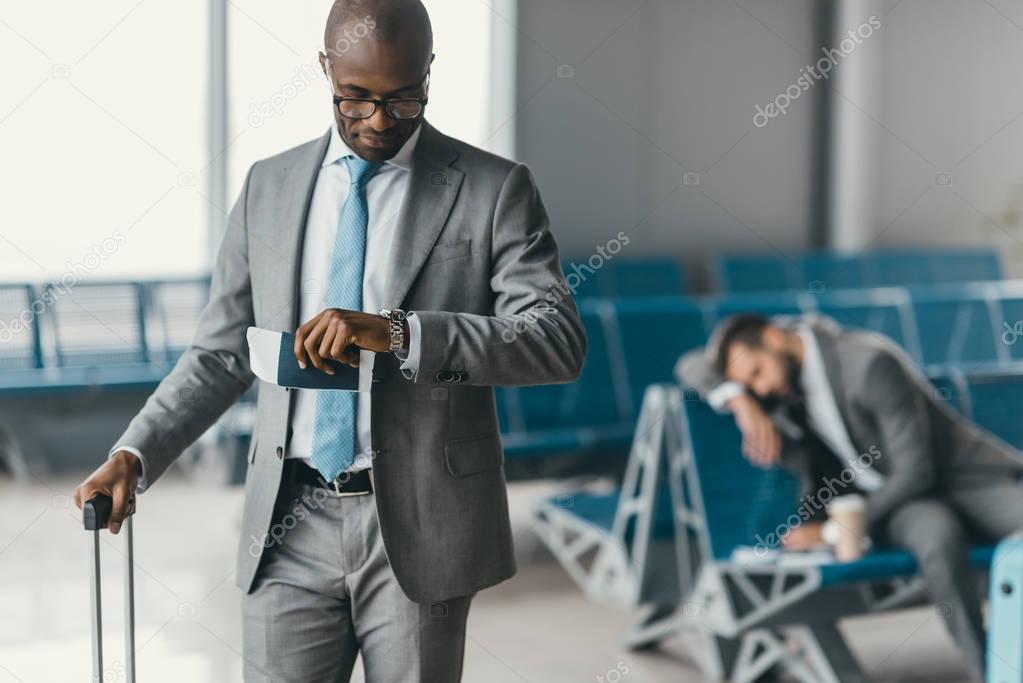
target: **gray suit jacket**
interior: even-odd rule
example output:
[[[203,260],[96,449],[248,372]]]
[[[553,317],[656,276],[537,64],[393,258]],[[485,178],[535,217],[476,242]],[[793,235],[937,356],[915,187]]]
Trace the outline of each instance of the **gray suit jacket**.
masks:
[[[388,266],[385,305],[415,311],[421,321],[421,358],[415,377],[405,378],[393,353],[376,355],[371,403],[377,509],[389,562],[404,592],[415,602],[429,602],[472,593],[510,577],[515,570],[493,386],[569,382],[579,375],[587,343],[573,300],[567,290],[547,215],[528,169],[445,136],[425,122],[415,153],[409,192],[399,218],[393,260]],[[193,343],[116,443],[137,446],[147,458],[147,479],[152,482],[253,384],[246,340],[247,326],[291,331],[297,328],[300,251],[312,191],[330,134],[252,165],[235,206],[215,264],[210,301],[200,317]],[[238,552],[236,584],[247,592],[252,586],[280,484],[283,459],[288,447],[292,392],[266,383],[260,388],[246,483],[242,537]]]
[[[818,342],[836,403],[851,440],[860,454],[876,453],[871,466],[885,477],[884,486],[868,495],[868,518],[873,526],[886,519],[899,505],[914,498],[937,495],[952,482],[975,477],[1017,477],[1023,474],[1023,459],[1012,447],[963,417],[942,400],[929,382],[895,343],[878,333],[842,328],[826,317],[808,316],[803,320],[809,323]],[[820,471],[812,459],[821,457],[821,452],[810,452],[803,440],[792,437],[793,429],[780,409],[770,413],[783,436],[782,465],[800,476],[803,497],[821,489],[822,483],[813,473]],[[675,366],[678,378],[704,395],[723,381],[702,349],[686,353]]]

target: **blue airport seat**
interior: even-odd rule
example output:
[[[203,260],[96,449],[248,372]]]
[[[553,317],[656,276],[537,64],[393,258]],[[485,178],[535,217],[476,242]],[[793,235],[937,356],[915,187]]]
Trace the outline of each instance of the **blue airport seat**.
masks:
[[[926,290],[917,289],[913,293],[913,308],[922,351],[922,360],[925,365],[966,365],[998,362],[1006,351],[1000,351],[988,302],[983,298],[965,290],[955,294],[949,291],[949,286]]]
[[[110,282],[106,283],[79,283],[65,290],[58,283],[47,284],[44,296],[52,297],[51,315],[54,322],[57,366],[64,367],[127,365],[143,366],[150,361],[145,330],[144,296],[141,282]]]
[[[1003,346],[1009,358],[1014,361],[1023,360],[1023,282],[1016,281],[989,285],[984,288],[992,300],[997,317],[995,321],[996,343]]]
[[[704,346],[708,340],[704,317],[704,311],[696,301],[677,297],[658,297],[654,298],[622,299],[614,302],[614,321],[626,361],[626,368],[633,407],[637,409],[649,384],[675,381],[673,371],[678,359],[687,351]]]
[[[1023,373],[1018,368],[1015,373],[974,375],[969,377],[969,393],[973,421],[1016,448],[1023,449],[1023,419],[1020,419],[1020,399],[1023,394]]]
[[[194,335],[200,314],[209,300],[210,277],[154,281],[147,285],[150,308],[150,319],[155,322],[154,337],[159,337],[159,342],[154,344],[154,349],[160,352],[152,354],[165,364],[172,365],[189,346]]]
[[[564,259],[562,265],[569,286],[574,288],[574,295],[576,299],[660,296],[682,296],[685,286],[684,268],[677,261],[662,259],[626,259],[617,257],[604,261],[599,269],[592,269],[586,259],[575,261]]]
[[[614,524],[620,501],[620,490],[604,493],[596,493],[583,491],[560,495],[548,499],[549,503],[563,509],[584,521],[605,532],[610,532]],[[656,509],[650,534],[653,539],[673,538],[675,532],[670,492],[666,484],[658,492]],[[626,541],[632,541],[627,534]]]
[[[927,251],[910,249],[898,250],[893,249],[873,252],[865,255],[864,271],[865,275],[865,285],[879,287],[923,285],[938,282],[932,265],[933,261],[932,256]]]
[[[45,301],[36,298],[34,288],[28,284],[0,284],[0,371],[16,371],[36,369],[42,367],[42,358],[39,327],[39,317],[46,313]]]
[[[964,282],[997,281],[1003,278],[1001,264],[997,250],[988,248],[971,249],[970,248],[944,250],[934,254],[932,266],[936,282]]]
[[[911,339],[912,321],[907,319],[912,316],[912,310],[904,290],[889,288],[875,289],[822,294],[816,298],[818,312],[832,318],[845,327],[854,327],[882,334],[913,353],[909,340]]]
[[[678,262],[671,260],[616,260],[609,262],[614,283],[615,297],[667,296],[681,296],[685,290],[685,279],[684,270]]]
[[[769,316],[794,316],[801,315],[804,311],[798,294],[791,292],[771,292],[760,294],[733,294],[714,298],[706,300],[706,313],[708,321],[708,329],[712,329],[716,325],[728,317],[740,313],[758,313]]]
[[[911,286],[945,283],[959,283],[1001,280],[1002,272],[997,251],[984,247],[956,247],[943,249],[893,248],[855,254],[825,251],[783,254],[772,253],[728,255],[720,258],[717,265],[719,288],[726,292],[745,292],[779,290],[811,291],[815,292],[867,287]]]
[[[827,292],[844,289],[859,288],[865,285],[863,261],[859,255],[845,255],[828,252],[813,252],[805,255],[799,260],[803,283],[799,289],[815,292],[823,291]]]
[[[595,302],[580,302],[580,315],[587,334],[588,350],[579,378],[573,383],[520,387],[507,387],[502,392],[505,415],[509,430],[503,437],[510,453],[524,456],[558,452],[597,450],[607,447],[628,447],[633,423],[627,390],[615,373],[615,367],[622,368],[622,360],[609,349],[606,327],[607,304]]]
[[[821,583],[822,587],[868,581],[875,581],[917,574],[918,566],[912,555],[905,551],[893,550],[879,550],[870,553],[855,562],[822,564],[820,568]],[[969,552],[969,561],[972,566],[985,569],[989,566],[996,546],[973,546]]]
[[[719,290],[723,292],[754,292],[799,289],[803,287],[802,277],[797,271],[799,266],[789,257],[782,255],[730,255],[719,258],[717,265]]]
[[[780,468],[763,469],[753,466],[742,455],[740,434],[731,415],[717,413],[702,400],[684,400],[683,404],[688,441],[699,482],[704,509],[703,517],[713,557],[726,562],[736,547],[756,546],[772,535],[797,508],[798,486],[796,478]]]

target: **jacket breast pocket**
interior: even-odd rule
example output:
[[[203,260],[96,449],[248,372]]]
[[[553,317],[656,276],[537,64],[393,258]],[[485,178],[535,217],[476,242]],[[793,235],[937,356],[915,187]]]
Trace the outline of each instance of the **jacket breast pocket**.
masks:
[[[459,477],[464,477],[498,468],[503,465],[503,452],[499,436],[495,435],[448,441],[445,446],[445,458],[447,469],[452,476]]]
[[[471,253],[471,240],[467,239],[459,241],[447,243],[441,243],[435,244],[423,266],[469,256]]]

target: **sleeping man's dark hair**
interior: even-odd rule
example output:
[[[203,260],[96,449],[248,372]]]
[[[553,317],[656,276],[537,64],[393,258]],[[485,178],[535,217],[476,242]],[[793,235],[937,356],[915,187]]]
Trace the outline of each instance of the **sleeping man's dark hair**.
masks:
[[[713,364],[716,371],[724,376],[728,364],[729,350],[733,344],[739,343],[751,348],[761,348],[764,329],[771,324],[770,319],[765,316],[753,313],[744,313],[729,317],[718,326],[709,345],[713,359]]]

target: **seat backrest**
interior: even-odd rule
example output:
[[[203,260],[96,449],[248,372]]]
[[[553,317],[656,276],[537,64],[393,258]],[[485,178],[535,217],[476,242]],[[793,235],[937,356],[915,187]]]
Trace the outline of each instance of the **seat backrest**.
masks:
[[[1023,449],[1023,422],[1020,418],[1019,407],[1019,400],[1023,392],[1023,374],[985,374],[971,375],[968,379],[971,408],[973,421],[1018,449]]]
[[[1000,259],[996,250],[991,248],[963,248],[957,249],[942,250],[933,254],[932,268],[936,282],[972,282],[1001,280],[1003,276]]]
[[[994,323],[996,330],[996,343],[1001,345],[1011,360],[1023,360],[1023,282],[1015,281],[984,286],[993,303],[993,308],[996,312]]]
[[[164,361],[174,362],[189,347],[195,332],[199,316],[209,299],[210,277],[159,281],[148,283],[149,300],[152,304],[152,318],[157,319],[161,351]]]
[[[684,293],[685,279],[684,270],[678,262],[671,260],[622,260],[616,259],[608,263],[613,281],[614,297],[668,296],[680,296]]]
[[[789,257],[782,255],[746,254],[720,256],[717,263],[718,279],[718,287],[720,292],[751,292],[801,289],[803,285],[797,264]]]
[[[683,267],[677,261],[664,259],[624,259],[618,257],[602,262],[599,268],[593,268],[587,260],[572,261],[567,259],[563,261],[562,266],[569,286],[573,288],[573,296],[577,299],[601,297],[606,298],[656,296],[680,296],[684,293],[685,276]]]
[[[922,359],[925,364],[953,365],[993,363],[998,361],[1009,352],[998,347],[1002,345],[997,341],[995,323],[992,319],[989,302],[976,288],[965,285],[948,285],[932,288],[912,290],[913,308],[921,345]]]
[[[795,478],[780,468],[761,469],[750,464],[741,454],[741,436],[731,416],[717,413],[704,402],[692,397],[691,392],[686,392],[687,400],[683,401],[685,420],[684,428],[699,488],[710,549],[714,558],[727,560],[735,547],[743,546],[772,545],[772,538],[798,509],[798,486]]]
[[[864,272],[862,257],[825,252],[812,252],[801,257],[799,262],[804,284],[800,289],[816,292],[864,287]]]
[[[504,393],[506,399],[511,398],[512,404],[505,407],[509,425],[520,425],[530,431],[539,429],[614,424],[630,419],[632,414],[627,389],[616,374],[613,362],[621,366],[622,360],[616,356],[612,359],[608,343],[606,318],[608,306],[605,302],[583,302],[579,304],[580,314],[587,336],[587,353],[579,378],[572,383],[521,387]]]
[[[143,363],[149,360],[147,342],[145,337],[143,291],[142,284],[135,282],[111,282],[107,283],[81,283],[65,288],[57,284],[46,285],[48,294],[54,301],[52,308],[55,332],[57,363],[62,366],[85,366],[115,364]]]
[[[0,370],[18,370],[42,367],[39,327],[39,317],[45,313],[44,302],[35,298],[33,286],[26,284],[0,284]]]
[[[906,290],[891,288],[855,290],[821,294],[815,298],[818,312],[831,318],[844,327],[854,327],[883,334],[907,350],[913,355],[917,344],[911,306]]]
[[[872,252],[864,255],[864,265],[865,285],[879,287],[921,285],[936,283],[936,279],[932,264],[932,255],[926,251],[911,249],[894,249]]]
[[[690,350],[704,346],[707,340],[703,309],[696,301],[677,297],[658,297],[654,298],[621,299],[614,302],[613,322],[624,353],[628,383],[633,405],[638,410],[645,390],[651,383],[672,383],[674,379],[674,367],[680,356]]]
[[[793,292],[782,292],[758,294],[737,294],[722,296],[706,300],[705,307],[707,319],[711,329],[723,320],[730,316],[741,313],[758,313],[768,316],[793,316],[802,314],[805,309],[801,301],[801,295]]]

